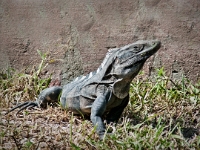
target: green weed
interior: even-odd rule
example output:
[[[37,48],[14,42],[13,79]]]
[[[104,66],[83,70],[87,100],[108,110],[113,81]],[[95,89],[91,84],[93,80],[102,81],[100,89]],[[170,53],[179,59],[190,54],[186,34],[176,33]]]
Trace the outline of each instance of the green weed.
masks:
[[[107,125],[107,133],[103,140],[99,140],[99,139],[95,132],[96,128],[92,126],[91,122],[67,112],[59,107],[55,108],[50,107],[46,110],[32,111],[24,111],[23,115],[16,117],[12,115],[5,116],[1,115],[2,121],[0,125],[1,129],[1,139],[0,141],[1,147],[6,147],[5,143],[13,143],[14,148],[29,149],[45,148],[48,149],[60,149],[64,148],[75,149],[132,149],[137,150],[150,149],[199,149],[200,145],[200,137],[199,133],[200,127],[200,116],[199,112],[200,108],[200,82],[193,84],[183,77],[180,81],[174,81],[165,75],[164,67],[157,70],[157,75],[152,79],[141,80],[142,73],[141,72],[131,84],[130,93],[130,101],[117,125]],[[47,87],[50,81],[50,77],[46,79],[40,78],[40,73],[46,65],[45,55],[39,52],[42,60],[37,70],[34,70],[32,74],[20,73],[16,73],[11,70],[7,73],[1,75],[1,80],[0,84],[1,88],[1,110],[7,110],[16,103],[36,98],[41,90]]]
[[[38,49],[38,53],[41,57],[41,62],[37,70],[34,69],[34,66],[31,72],[33,73],[29,74],[23,72],[25,71],[17,72],[12,69],[8,69],[7,72],[3,73],[0,74],[0,98],[1,102],[0,104],[2,108],[6,106],[7,107],[8,107],[12,104],[10,103],[18,103],[21,101],[27,101],[34,100],[35,97],[37,97],[41,90],[47,88],[51,80],[51,77],[44,79],[40,77],[41,70],[45,68],[47,64],[45,61],[46,61],[46,54],[41,53]]]

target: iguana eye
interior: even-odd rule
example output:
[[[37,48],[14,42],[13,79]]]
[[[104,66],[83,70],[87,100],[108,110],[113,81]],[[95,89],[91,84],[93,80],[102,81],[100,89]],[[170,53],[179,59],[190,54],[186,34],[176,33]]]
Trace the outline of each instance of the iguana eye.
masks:
[[[144,46],[145,45],[140,44],[142,45],[135,45],[133,46],[134,50],[138,52],[143,50]]]

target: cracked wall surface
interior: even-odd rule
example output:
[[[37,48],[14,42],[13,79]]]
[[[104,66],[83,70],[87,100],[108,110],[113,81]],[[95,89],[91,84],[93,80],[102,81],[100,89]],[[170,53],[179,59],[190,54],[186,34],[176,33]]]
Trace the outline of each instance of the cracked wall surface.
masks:
[[[37,52],[38,49],[48,54],[48,60],[49,64],[43,74],[52,74],[53,79],[59,80],[63,83],[67,83],[77,76],[87,73],[96,69],[100,64],[106,53],[109,48],[122,46],[136,41],[142,39],[159,39],[162,43],[162,47],[155,56],[148,60],[144,67],[146,75],[152,75],[156,68],[163,66],[167,72],[172,78],[181,79],[183,75],[194,81],[199,80],[200,76],[200,23],[200,0],[138,0],[134,1],[130,0],[118,0],[114,1],[108,0],[76,0],[72,1],[68,0],[33,0],[0,0],[0,68],[2,71],[10,67],[14,68],[18,70],[26,68],[31,68],[38,65],[41,59]]]

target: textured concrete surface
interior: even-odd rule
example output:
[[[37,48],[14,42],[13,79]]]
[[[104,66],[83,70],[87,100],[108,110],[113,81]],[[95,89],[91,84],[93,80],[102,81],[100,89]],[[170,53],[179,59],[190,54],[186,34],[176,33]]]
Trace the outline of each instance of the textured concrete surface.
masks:
[[[8,66],[19,70],[25,68],[30,69],[34,66],[38,66],[41,60],[37,52],[37,48],[48,55],[48,60],[49,64],[43,74],[53,74],[53,78],[67,82],[79,75],[96,69],[101,62],[108,48],[120,46],[131,43],[140,39],[158,39],[162,41],[162,47],[160,51],[146,63],[144,68],[147,75],[151,75],[156,68],[164,66],[170,76],[177,79],[181,78],[182,74],[194,81],[199,80],[200,74],[200,1],[198,0],[147,0],[118,0],[114,1],[110,0],[58,0],[0,0],[0,69],[5,70]]]

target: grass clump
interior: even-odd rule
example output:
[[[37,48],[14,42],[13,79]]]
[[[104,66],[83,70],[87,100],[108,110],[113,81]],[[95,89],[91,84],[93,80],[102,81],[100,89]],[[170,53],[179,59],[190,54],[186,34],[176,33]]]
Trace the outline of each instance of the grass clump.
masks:
[[[0,101],[1,99],[0,104],[1,108],[6,107],[10,107],[12,102],[12,104],[16,104],[23,101],[27,101],[34,100],[40,92],[42,90],[48,87],[49,84],[51,80],[51,78],[49,77],[45,79],[42,79],[40,76],[41,71],[45,68],[47,64],[46,61],[46,54],[41,53],[38,49],[38,53],[41,57],[41,63],[40,63],[38,68],[35,67],[35,65],[29,73],[25,73],[26,71],[17,72],[12,69],[8,69],[7,72],[1,72],[0,75]]]
[[[152,79],[141,79],[141,75],[138,75],[131,84],[130,97],[130,101],[117,125],[107,125],[108,132],[112,130],[112,134],[108,133],[101,142],[95,132],[95,129],[89,120],[85,120],[81,117],[72,114],[63,110],[59,107],[54,108],[49,107],[45,110],[27,110],[27,113],[24,113],[16,117],[13,112],[5,116],[1,113],[0,132],[0,147],[6,149],[46,149],[120,149],[198,149],[200,146],[200,137],[199,133],[200,127],[200,82],[193,84],[183,77],[181,81],[174,81],[165,75],[164,69],[162,68],[157,71],[157,75]],[[19,73],[15,73],[11,70],[5,74],[1,74],[0,87],[1,85],[1,112],[7,110],[12,107],[17,103],[36,98],[42,89],[47,88],[51,78],[45,79],[40,78],[40,72],[45,63],[45,57],[42,57],[42,61],[39,68],[31,74]]]

